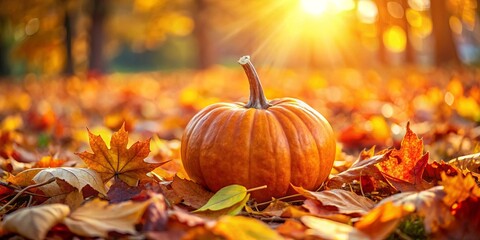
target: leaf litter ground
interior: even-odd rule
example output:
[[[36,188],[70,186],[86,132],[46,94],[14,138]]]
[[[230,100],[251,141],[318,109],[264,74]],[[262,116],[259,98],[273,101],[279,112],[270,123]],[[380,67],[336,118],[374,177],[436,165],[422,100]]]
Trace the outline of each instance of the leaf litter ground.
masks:
[[[294,73],[290,70],[262,70],[271,77],[264,82],[267,97],[294,97],[304,100],[318,110],[332,123],[337,135],[338,148],[335,165],[330,178],[319,191],[309,191],[296,186],[297,195],[257,204],[242,187],[233,187],[237,194],[217,196],[188,180],[181,164],[179,139],[188,120],[203,107],[216,102],[244,100],[248,88],[240,71],[217,68],[201,72],[189,72],[112,75],[97,79],[74,77],[63,79],[27,79],[21,82],[6,81],[0,82],[0,157],[1,177],[0,194],[2,223],[0,234],[6,238],[18,235],[34,239],[49,237],[118,237],[132,235],[144,238],[193,239],[199,238],[250,239],[309,238],[404,239],[413,238],[458,239],[474,239],[479,233],[480,219],[478,178],[480,170],[480,90],[477,70],[447,71],[440,69],[421,70],[409,69],[384,71],[343,69],[326,72],[314,71]],[[207,204],[204,211],[194,211]]]

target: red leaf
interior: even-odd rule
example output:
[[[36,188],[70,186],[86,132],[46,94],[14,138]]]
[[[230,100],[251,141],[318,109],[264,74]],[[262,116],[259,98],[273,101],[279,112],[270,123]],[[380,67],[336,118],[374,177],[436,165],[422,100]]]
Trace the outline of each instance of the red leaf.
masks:
[[[409,123],[407,123],[407,131],[401,143],[400,149],[393,149],[385,161],[380,162],[375,165],[388,182],[399,191],[406,191],[423,190],[429,187],[422,186],[424,182],[422,176],[429,157],[428,153],[423,155],[423,141],[417,137],[417,136],[409,127]]]
[[[146,209],[143,216],[144,222],[143,229],[142,227],[143,232],[162,231],[166,230],[168,218],[166,204],[163,195],[159,194],[150,194],[153,200]]]

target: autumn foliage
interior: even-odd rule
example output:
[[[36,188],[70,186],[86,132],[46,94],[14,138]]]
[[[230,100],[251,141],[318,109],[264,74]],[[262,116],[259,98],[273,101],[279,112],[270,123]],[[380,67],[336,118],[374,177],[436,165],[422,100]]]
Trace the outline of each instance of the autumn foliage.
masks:
[[[63,79],[25,79],[23,83],[0,82],[0,212],[2,219],[0,233],[2,238],[23,237],[33,239],[56,238],[114,238],[130,236],[151,239],[348,239],[424,238],[443,239],[476,239],[479,233],[480,218],[478,181],[480,161],[478,132],[480,93],[475,77],[464,72],[451,76],[439,68],[427,74],[413,69],[405,75],[393,71],[384,76],[372,70],[364,71],[346,69],[329,73],[336,77],[331,81],[321,72],[293,73],[289,70],[260,70],[261,75],[283,76],[264,81],[265,94],[270,98],[286,96],[302,99],[329,119],[337,140],[335,161],[329,177],[319,189],[308,189],[290,184],[294,192],[290,195],[261,202],[252,197],[256,191],[264,190],[264,186],[244,186],[234,183],[214,193],[190,180],[182,165],[180,139],[188,122],[200,109],[217,102],[243,100],[249,89],[240,71],[218,68],[200,72],[136,74],[126,76],[114,75],[89,80],[78,77]],[[350,81],[355,76],[360,83]]]

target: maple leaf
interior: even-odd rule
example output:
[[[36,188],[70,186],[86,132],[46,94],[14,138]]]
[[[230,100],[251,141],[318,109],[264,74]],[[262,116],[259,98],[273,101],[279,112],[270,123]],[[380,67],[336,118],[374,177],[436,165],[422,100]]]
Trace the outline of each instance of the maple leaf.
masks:
[[[386,159],[376,164],[375,165],[388,182],[399,191],[409,191],[422,190],[428,188],[422,185],[426,182],[421,179],[426,165],[427,165],[429,157],[428,153],[423,155],[423,140],[419,139],[417,135],[411,130],[408,122],[406,128],[407,129],[406,134],[402,140],[400,149],[393,149]]]
[[[94,153],[85,152],[76,154],[82,158],[90,169],[97,171],[100,175],[103,181],[106,182],[113,178],[121,180],[131,186],[136,186],[138,180],[148,179],[146,174],[162,164],[158,164],[148,163],[143,160],[150,154],[150,139],[134,143],[131,147],[127,149],[128,139],[128,132],[125,131],[125,126],[123,125],[117,132],[113,133],[110,143],[110,148],[108,148],[101,136],[92,134],[88,129],[90,145]]]

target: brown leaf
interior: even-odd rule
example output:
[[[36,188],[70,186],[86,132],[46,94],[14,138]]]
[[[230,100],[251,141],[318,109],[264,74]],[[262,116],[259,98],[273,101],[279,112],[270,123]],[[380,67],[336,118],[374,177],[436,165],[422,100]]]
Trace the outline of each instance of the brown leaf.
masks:
[[[144,223],[143,222],[142,232],[157,232],[166,230],[168,220],[167,209],[164,197],[160,194],[150,194],[152,201],[147,207],[143,215]]]
[[[445,204],[442,200],[446,194],[445,194],[443,186],[438,186],[419,192],[409,192],[399,193],[386,198],[377,204],[379,206],[388,202],[391,202],[398,206],[414,206],[414,211],[420,216],[424,217],[424,223],[425,229],[428,234],[433,233],[438,231],[438,229],[447,227],[454,219],[450,211],[450,207]]]
[[[358,180],[361,176],[370,176],[378,180],[385,179],[381,173],[375,165],[376,164],[383,161],[387,158],[391,151],[388,152],[370,157],[371,158],[364,159],[360,157],[355,161],[349,169],[334,176],[326,182],[326,186],[329,188],[340,188],[344,183],[348,183],[354,180]]]
[[[3,222],[3,227],[5,231],[16,233],[30,239],[40,240],[45,238],[49,230],[55,225],[63,220],[70,212],[69,206],[62,204],[48,204],[46,205],[36,206],[27,208],[23,208],[5,216]]]
[[[472,176],[480,177],[480,153],[476,153],[474,154],[458,157],[447,162],[449,164],[456,167],[462,171],[465,172],[472,172]]]
[[[78,207],[83,202],[84,198],[82,191],[85,187],[89,186],[99,193],[106,195],[104,185],[99,176],[95,171],[84,168],[76,168],[65,167],[61,168],[49,168],[41,170],[32,180],[37,183],[44,182],[53,177],[58,178],[55,182],[39,187],[40,190],[50,197],[47,203],[64,203],[73,208]]]
[[[21,187],[25,187],[34,184],[33,178],[41,171],[44,169],[40,168],[35,168],[33,169],[28,169],[21,172],[16,175],[9,175],[7,179],[6,180],[11,183],[15,185],[17,185]]]
[[[137,187],[132,187],[120,180],[121,181],[115,181],[110,187],[110,188],[107,193],[107,196],[110,201],[110,203],[117,203],[130,200],[133,197],[139,194],[142,190],[141,188]]]
[[[136,202],[129,201],[116,204],[111,204],[109,205],[107,201],[96,199],[83,205],[70,214],[63,222],[72,232],[80,236],[87,237],[108,237],[108,231],[130,234],[136,234],[135,224],[138,223],[145,210],[152,201]]]
[[[207,222],[209,222],[207,220],[196,215],[190,213],[176,206],[174,206],[172,211],[170,213],[170,217],[178,222],[182,224],[184,224],[188,227],[191,227],[202,226]]]
[[[433,163],[428,163],[425,168],[422,178],[426,181],[433,185],[438,185],[438,182],[441,181],[441,174],[444,173],[448,176],[454,176],[458,174],[458,172],[456,168],[451,165],[446,163],[442,161],[439,162],[435,161],[431,162]]]
[[[325,209],[328,208],[328,212],[335,214],[337,213],[355,216],[359,216],[363,215],[369,211],[374,207],[375,203],[371,200],[365,197],[357,195],[358,194],[340,189],[324,190],[326,191],[316,192],[310,191],[296,187],[293,188],[306,197],[314,200],[319,202],[321,207]]]
[[[409,127],[409,123],[407,123],[407,130],[406,134],[402,140],[400,149],[394,149],[388,156],[386,160],[375,165],[380,171],[382,174],[393,187],[400,191],[407,191],[422,190],[432,186],[425,186],[422,177],[426,165],[427,165],[429,157],[427,152],[424,156],[423,153],[423,141],[417,137],[417,136]]]
[[[100,135],[95,135],[88,131],[90,143],[93,153],[85,152],[76,154],[84,160],[88,167],[98,172],[104,182],[106,182],[113,178],[118,178],[131,186],[135,186],[138,180],[148,179],[146,174],[162,164],[154,164],[145,162],[144,159],[149,155],[150,149],[150,140],[136,142],[131,147],[127,149],[128,139],[128,134],[123,125],[121,129],[113,134],[110,143],[110,148],[107,148],[107,146]]]
[[[98,192],[102,194],[106,195],[105,187],[99,176],[96,172],[89,169],[83,168],[61,167],[63,168],[50,168],[44,169],[37,174],[33,179],[36,183],[43,182],[53,177],[64,180],[69,184],[75,188],[80,191],[88,185]]]
[[[172,188],[176,194],[182,198],[185,205],[198,209],[205,205],[208,201],[214,194],[206,190],[201,186],[194,182],[175,176],[172,183]]]
[[[356,228],[366,234],[372,239],[385,239],[397,226],[401,219],[410,213],[414,210],[412,206],[400,206],[396,205],[391,202],[386,202],[386,203],[376,207],[371,211],[360,219],[360,221],[355,224]]]

